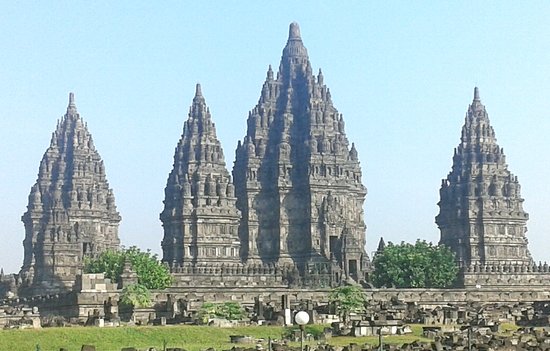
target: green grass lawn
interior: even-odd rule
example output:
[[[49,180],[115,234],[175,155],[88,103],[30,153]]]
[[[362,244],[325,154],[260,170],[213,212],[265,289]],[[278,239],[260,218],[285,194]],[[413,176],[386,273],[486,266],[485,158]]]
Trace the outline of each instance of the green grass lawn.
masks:
[[[86,327],[48,328],[34,330],[30,329],[20,330],[0,330],[0,350],[5,351],[18,350],[35,351],[38,344],[41,351],[58,351],[62,346],[70,351],[79,351],[83,344],[95,345],[98,351],[119,351],[124,347],[134,347],[141,348],[154,347],[161,351],[165,341],[168,347],[182,347],[189,351],[197,351],[212,347],[219,351],[229,349],[236,345],[229,342],[229,335],[246,335],[267,340],[269,337],[280,340],[284,327],[264,326],[258,326],[227,328],[219,328],[204,326],[167,326],[165,327],[128,327],[108,328]],[[378,337],[332,337],[327,343],[334,345],[346,345],[350,343],[365,344],[363,343],[378,344]],[[421,338],[422,326],[413,326],[413,334],[405,336],[384,336],[384,343],[407,343],[416,340],[429,340]],[[310,332],[322,331],[323,326],[308,326]],[[239,346],[256,347],[253,344]],[[312,345],[318,341],[311,341]],[[298,346],[299,342],[292,344]]]

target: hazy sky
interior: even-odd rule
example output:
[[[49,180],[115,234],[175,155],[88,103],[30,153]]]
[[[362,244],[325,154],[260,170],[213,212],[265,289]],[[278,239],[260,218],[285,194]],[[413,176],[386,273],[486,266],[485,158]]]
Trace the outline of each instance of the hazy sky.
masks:
[[[122,243],[159,251],[163,233],[159,218],[165,184],[193,95],[196,83],[200,81],[231,171],[237,141],[245,135],[247,113],[257,103],[269,63],[277,69],[291,21],[297,21],[315,73],[321,67],[335,106],[344,116],[348,138],[356,144],[363,169],[363,181],[368,189],[365,210],[369,254],[383,235],[386,241],[413,241],[419,238],[437,242],[440,236],[435,223],[440,182],[450,170],[453,150],[458,144],[464,115],[478,85],[500,145],[504,149],[510,169],[520,180],[527,213],[531,252],[536,260],[550,260],[547,234],[550,222],[550,80],[550,2],[524,1],[350,1],[346,2],[272,1],[232,1],[73,1],[3,1],[0,5],[0,266],[8,272],[17,272],[22,264],[24,228],[20,219],[25,210],[30,189],[36,180],[40,161],[58,121],[65,111],[70,90],[75,93],[77,107],[92,133],[96,147],[105,162],[107,176],[123,219],[119,231]]]

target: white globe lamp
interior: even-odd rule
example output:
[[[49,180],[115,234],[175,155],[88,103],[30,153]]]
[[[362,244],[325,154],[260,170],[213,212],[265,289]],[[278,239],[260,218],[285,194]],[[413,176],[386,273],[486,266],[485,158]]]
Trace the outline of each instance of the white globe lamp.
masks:
[[[305,311],[300,311],[296,313],[295,317],[295,321],[298,325],[302,326],[307,324],[308,323],[310,318],[308,313]]]
[[[301,336],[301,351],[303,351],[303,345],[304,333],[305,325],[309,322],[310,318],[308,313],[305,311],[300,311],[296,313],[295,318],[295,322],[300,326]]]

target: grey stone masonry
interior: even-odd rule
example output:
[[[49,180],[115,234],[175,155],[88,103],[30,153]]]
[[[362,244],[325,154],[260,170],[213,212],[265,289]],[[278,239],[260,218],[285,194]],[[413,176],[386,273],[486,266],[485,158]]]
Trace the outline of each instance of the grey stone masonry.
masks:
[[[490,124],[488,114],[480,99],[478,87],[475,87],[473,101],[469,107],[462,130],[461,142],[454,152],[452,170],[442,182],[439,202],[440,212],[435,220],[441,231],[440,243],[449,246],[455,253],[460,265],[466,267],[476,265],[481,267],[487,265],[496,267],[504,265],[525,266],[532,266],[533,262],[527,246],[528,242],[525,234],[528,215],[523,209],[523,201],[518,180],[508,169],[503,149],[497,144],[494,129]]]
[[[278,72],[275,75],[270,65],[258,103],[249,114],[247,124],[247,134],[237,147],[235,164],[233,169],[238,207],[242,212],[243,217],[239,231],[243,261],[255,262],[304,265],[308,262],[333,262],[340,266],[346,276],[358,280],[363,278],[368,259],[365,250],[366,227],[363,216],[363,205],[367,191],[361,181],[361,170],[355,145],[349,143],[345,133],[343,117],[333,105],[330,92],[324,83],[323,74],[313,75],[307,51],[302,41],[298,24],[291,23],[288,40],[283,52]]]
[[[19,275],[22,281],[21,288],[22,294],[29,295],[55,293],[67,290],[73,286],[76,276],[81,273],[83,258],[87,256],[92,257],[107,249],[119,249],[118,226],[121,219],[116,207],[113,192],[106,179],[104,163],[96,149],[86,124],[77,111],[73,96],[71,92],[66,113],[58,123],[50,144],[41,161],[37,180],[31,189],[27,210],[21,218],[25,226],[24,253],[23,265]]]
[[[238,232],[240,213],[236,206],[235,190],[225,163],[222,147],[216,135],[215,125],[212,121],[211,115],[201,91],[201,87],[197,83],[195,96],[187,120],[184,125],[183,133],[175,151],[173,169],[169,175],[165,191],[164,209],[160,216],[164,229],[164,237],[162,241],[163,261],[171,265],[192,264],[209,262],[214,263],[237,263],[241,261],[239,255],[240,247]]]

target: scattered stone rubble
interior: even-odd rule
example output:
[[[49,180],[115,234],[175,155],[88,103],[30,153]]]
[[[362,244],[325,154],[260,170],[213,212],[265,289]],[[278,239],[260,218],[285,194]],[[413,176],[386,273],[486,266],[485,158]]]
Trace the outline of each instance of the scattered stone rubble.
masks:
[[[0,303],[0,328],[7,329],[14,329],[37,328],[41,328],[40,316],[38,308],[34,307],[22,306],[15,306],[7,305]]]
[[[550,350],[550,332],[544,329],[522,328],[510,335],[505,335],[493,332],[487,332],[473,328],[463,328],[462,330],[447,332],[435,337],[433,341],[416,341],[400,345],[390,344],[385,344],[382,338],[382,350],[391,351],[405,350],[410,351],[452,351],[471,350],[504,351],[527,351]],[[241,336],[232,336],[232,341],[239,342],[239,346],[232,347],[229,351],[260,351],[264,350],[277,351],[297,351],[300,347],[292,347],[286,342],[274,342],[263,340],[255,340],[249,337]],[[380,350],[380,345],[376,345],[351,343],[346,346],[332,346],[320,341],[317,345],[306,345],[305,350],[310,351],[359,351]],[[154,351],[161,350],[153,347],[147,348],[124,347],[120,351]],[[90,351],[97,351],[93,345],[83,345],[81,350]],[[167,351],[184,351],[184,348],[163,348]],[[257,344],[253,347],[242,347],[247,344]],[[212,347],[207,351],[215,351]]]
[[[341,348],[324,345],[333,335],[371,336],[382,335],[405,334],[413,332],[406,324],[415,323],[425,324],[423,336],[433,341],[418,341],[402,345],[383,345],[384,350],[540,350],[550,350],[550,330],[540,327],[550,327],[550,301],[508,304],[500,303],[484,304],[478,303],[441,305],[434,307],[422,306],[415,303],[406,303],[396,298],[392,298],[386,301],[370,302],[364,314],[351,316],[351,326],[346,326],[339,322],[333,323],[333,328],[327,328],[311,350],[334,351],[375,350],[376,346],[354,344]],[[330,316],[334,316],[334,306],[309,300],[296,300],[289,304],[288,298],[278,302],[268,301],[258,297],[252,305],[245,305],[251,322],[262,324],[287,324],[286,311],[307,310],[315,323],[328,320]],[[199,309],[201,303],[190,300],[186,300],[169,295],[167,300],[155,308],[140,310],[134,310],[130,324],[150,324],[163,325],[175,323],[189,323],[193,321],[192,315]],[[37,308],[29,305],[34,300],[16,299],[0,300],[0,328],[15,328],[40,327],[41,317]],[[103,303],[103,308],[89,313],[88,324],[101,327],[120,325],[123,312],[118,309],[117,299],[112,297]],[[53,316],[42,317],[44,326],[62,326],[71,324],[71,320]],[[500,334],[498,328],[501,323],[514,323],[523,327],[511,334]],[[291,350],[286,343],[273,343],[272,350]],[[236,346],[233,351],[245,351]],[[140,323],[139,313],[143,315]]]

